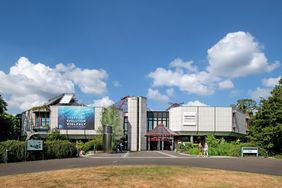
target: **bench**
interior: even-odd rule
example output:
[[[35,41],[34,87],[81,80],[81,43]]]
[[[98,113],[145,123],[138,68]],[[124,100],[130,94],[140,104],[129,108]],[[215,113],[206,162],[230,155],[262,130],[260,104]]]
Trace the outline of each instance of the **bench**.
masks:
[[[256,156],[257,158],[259,154],[258,149],[257,147],[241,147],[241,157],[244,157],[244,154],[256,154]]]

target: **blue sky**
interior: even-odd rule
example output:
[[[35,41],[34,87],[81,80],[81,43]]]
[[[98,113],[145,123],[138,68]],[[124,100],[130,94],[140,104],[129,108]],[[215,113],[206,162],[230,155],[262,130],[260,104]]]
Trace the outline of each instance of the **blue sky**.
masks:
[[[37,1],[5,0],[0,2],[0,92],[9,105],[9,112],[16,113],[24,110],[62,92],[75,92],[78,99],[86,104],[104,105],[128,95],[147,96],[149,108],[159,110],[164,109],[168,106],[168,102],[183,102],[192,105],[203,104],[219,106],[228,106],[241,98],[252,98],[256,99],[260,96],[267,97],[269,93],[281,75],[282,45],[282,1],[164,1],[69,1]]]

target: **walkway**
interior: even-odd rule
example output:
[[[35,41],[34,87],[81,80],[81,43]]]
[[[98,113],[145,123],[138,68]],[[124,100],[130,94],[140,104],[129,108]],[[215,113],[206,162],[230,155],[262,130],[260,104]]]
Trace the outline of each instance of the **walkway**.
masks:
[[[196,167],[209,168],[238,171],[258,173],[265,174],[282,176],[282,160],[263,158],[246,158],[224,157],[202,157],[194,156],[194,157],[183,155],[169,151],[145,151],[141,152],[134,152],[110,154],[98,153],[97,154],[79,158],[61,159],[39,161],[14,163],[4,164],[0,164],[0,176],[43,171],[74,168],[91,167],[99,166],[118,165],[172,165],[188,167]]]

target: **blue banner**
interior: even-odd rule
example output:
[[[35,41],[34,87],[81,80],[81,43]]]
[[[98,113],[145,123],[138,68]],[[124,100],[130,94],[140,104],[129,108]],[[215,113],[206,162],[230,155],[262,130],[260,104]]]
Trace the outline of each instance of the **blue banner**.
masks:
[[[61,129],[80,130],[85,130],[83,129],[90,130],[94,130],[94,114],[95,112],[93,107],[87,107],[67,106],[59,106],[58,111],[58,128]]]

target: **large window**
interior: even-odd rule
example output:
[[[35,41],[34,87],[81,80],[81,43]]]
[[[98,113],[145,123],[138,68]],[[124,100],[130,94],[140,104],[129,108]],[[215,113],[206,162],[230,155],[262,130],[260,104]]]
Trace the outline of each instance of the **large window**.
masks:
[[[35,115],[35,127],[49,127],[50,122],[49,113],[50,112],[36,112]]]
[[[169,128],[169,115],[168,113],[170,112],[164,111],[147,111],[147,131],[149,131],[153,129],[158,125],[162,123],[164,126]]]

